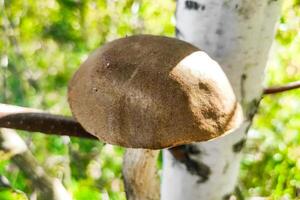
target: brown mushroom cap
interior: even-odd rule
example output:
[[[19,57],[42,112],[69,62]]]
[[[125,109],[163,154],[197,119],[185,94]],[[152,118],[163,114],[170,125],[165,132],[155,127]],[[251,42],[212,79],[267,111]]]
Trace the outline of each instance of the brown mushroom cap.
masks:
[[[206,54],[190,44],[177,39],[159,36],[139,35],[120,39],[110,42],[94,52],[81,66],[72,79],[69,85],[68,99],[73,115],[86,130],[105,142],[126,147],[139,148],[158,149],[200,141],[206,141],[226,133],[238,127],[241,121],[242,113],[231,87],[225,75],[217,63]]]

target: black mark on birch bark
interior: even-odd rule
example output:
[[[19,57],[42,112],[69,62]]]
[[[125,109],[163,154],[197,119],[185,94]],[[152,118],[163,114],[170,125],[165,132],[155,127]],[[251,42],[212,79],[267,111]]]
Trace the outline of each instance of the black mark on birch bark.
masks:
[[[189,9],[190,10],[198,10],[200,6],[198,2],[193,1],[189,0],[186,0],[185,3],[185,8]]]
[[[190,0],[186,0],[188,1],[185,1],[185,8],[186,8],[190,10],[199,10],[199,7],[203,12],[206,8],[206,6],[204,5],[202,5],[195,1]]]
[[[209,178],[209,176],[211,173],[210,167],[200,161],[196,161],[191,158],[191,156],[196,155],[198,155],[202,153],[195,145],[183,145],[181,146],[175,147],[170,149],[171,154],[173,155],[176,160],[177,161],[185,165],[186,168],[189,173],[193,175],[199,176],[199,180],[196,182],[201,183],[202,183],[206,182]]]
[[[176,37],[179,37],[184,38],[183,34],[182,33],[177,27],[175,27],[175,31]]]
[[[253,99],[246,108],[246,113],[248,118],[248,122],[249,120],[250,122],[246,129],[245,134],[247,134],[249,130],[250,129],[253,122],[253,119],[259,108],[259,105],[262,99],[262,95],[259,99]]]
[[[247,75],[246,74],[242,74],[241,79],[241,86],[240,90],[241,96],[242,106],[244,106],[245,92],[245,82],[247,78]]]
[[[244,138],[242,139],[233,145],[232,149],[234,153],[239,153],[243,148],[245,144],[246,140]]]
[[[258,98],[260,99],[254,99],[248,104],[246,108],[246,112],[248,119],[248,120],[252,121],[253,118],[257,112],[259,107],[259,105],[261,101],[262,97]]]
[[[222,35],[223,34],[223,30],[221,29],[217,29],[216,32],[217,35]]]

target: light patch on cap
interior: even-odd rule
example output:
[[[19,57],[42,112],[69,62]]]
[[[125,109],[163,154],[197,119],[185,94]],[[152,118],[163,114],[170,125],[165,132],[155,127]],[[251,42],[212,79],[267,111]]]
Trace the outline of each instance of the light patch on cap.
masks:
[[[196,51],[189,55],[179,62],[175,68],[171,72],[171,74],[180,72],[180,76],[184,79],[191,84],[197,84],[201,81],[205,80],[210,81],[214,83],[214,87],[217,87],[215,91],[222,91],[222,92],[226,91],[226,96],[224,93],[224,97],[223,101],[224,105],[228,105],[232,102],[236,101],[236,99],[228,79],[219,64],[211,58],[205,52],[201,51]]]
[[[241,123],[243,118],[242,110],[236,99],[232,88],[225,74],[219,64],[208,56],[204,51],[198,51],[190,54],[180,61],[173,69],[170,73],[171,77],[178,82],[189,97],[190,105],[195,117],[196,117],[199,127],[203,127],[206,131],[210,132],[211,138],[213,138],[225,133],[227,134],[238,127]]]

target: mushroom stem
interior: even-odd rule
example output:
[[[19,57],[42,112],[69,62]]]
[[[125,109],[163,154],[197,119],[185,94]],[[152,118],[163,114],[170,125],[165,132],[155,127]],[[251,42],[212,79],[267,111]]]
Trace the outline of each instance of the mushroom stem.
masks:
[[[158,177],[156,164],[159,153],[159,150],[137,149],[126,149],[125,156],[124,154],[123,168],[122,170],[125,188],[127,200],[160,200],[160,182]]]

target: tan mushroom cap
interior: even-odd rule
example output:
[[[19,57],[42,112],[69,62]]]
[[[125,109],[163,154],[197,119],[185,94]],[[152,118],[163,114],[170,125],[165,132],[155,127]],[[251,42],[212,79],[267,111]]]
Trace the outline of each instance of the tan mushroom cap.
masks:
[[[116,40],[109,43],[94,52],[81,66],[72,79],[69,85],[68,99],[73,115],[86,130],[105,142],[131,148],[140,148],[157,149],[201,141],[206,141],[229,132],[238,127],[242,119],[242,112],[228,80],[219,65],[206,54],[190,44],[177,39],[159,36],[143,35],[137,35]]]

